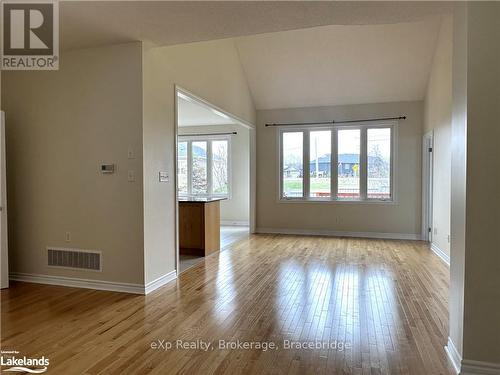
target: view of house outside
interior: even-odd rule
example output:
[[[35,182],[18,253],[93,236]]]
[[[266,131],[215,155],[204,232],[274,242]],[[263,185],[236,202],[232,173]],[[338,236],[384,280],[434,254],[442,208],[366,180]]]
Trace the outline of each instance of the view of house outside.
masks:
[[[391,128],[369,128],[367,132],[367,197],[375,199],[388,199],[391,195]],[[337,198],[342,199],[355,199],[360,197],[360,129],[339,129],[338,134],[338,150],[337,159],[338,187]],[[331,197],[331,130],[309,132],[310,152],[309,172],[310,180],[310,197]],[[285,197],[303,197],[303,192],[303,132],[285,132],[283,136],[283,193]]]

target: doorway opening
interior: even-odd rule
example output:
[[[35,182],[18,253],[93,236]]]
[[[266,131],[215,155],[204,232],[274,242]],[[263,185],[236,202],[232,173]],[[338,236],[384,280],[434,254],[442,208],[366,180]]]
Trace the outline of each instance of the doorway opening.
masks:
[[[424,135],[423,139],[422,162],[422,241],[432,242],[433,228],[433,133],[432,131]]]
[[[199,263],[213,253],[223,250],[243,238],[249,236],[253,215],[251,196],[251,148],[254,131],[250,125],[233,115],[182,88],[176,87],[175,91],[176,103],[176,145],[175,176],[176,184],[176,261],[178,274]]]

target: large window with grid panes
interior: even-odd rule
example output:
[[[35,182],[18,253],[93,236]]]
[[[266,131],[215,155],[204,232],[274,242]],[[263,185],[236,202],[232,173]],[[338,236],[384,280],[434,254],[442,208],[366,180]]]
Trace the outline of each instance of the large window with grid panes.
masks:
[[[288,201],[301,200],[315,201],[394,202],[394,178],[396,123],[371,123],[358,125],[298,128],[294,127],[279,129],[279,154],[280,164],[279,173],[280,199]]]

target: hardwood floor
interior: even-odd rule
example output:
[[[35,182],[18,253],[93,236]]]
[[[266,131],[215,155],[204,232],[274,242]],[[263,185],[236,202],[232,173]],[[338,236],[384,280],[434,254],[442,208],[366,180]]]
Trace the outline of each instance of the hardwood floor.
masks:
[[[13,282],[12,289],[2,291],[1,334],[3,350],[14,349],[27,356],[44,356],[50,359],[48,374],[255,374],[454,374],[443,349],[446,343],[448,328],[448,269],[422,242],[273,235],[253,235],[233,245],[232,249],[214,255],[180,275],[179,279],[146,296]],[[279,350],[218,349],[218,340],[274,342]],[[204,340],[213,344],[213,350],[151,348],[151,343],[157,344],[164,342]],[[284,350],[283,340],[331,343],[332,348]],[[338,350],[343,343],[351,348]]]
[[[221,251],[228,249],[230,249],[230,245],[240,240],[249,236],[249,227],[245,226],[220,226],[220,247]],[[200,262],[204,262],[205,257],[201,256],[191,255],[186,255],[180,254],[180,259],[179,264],[180,272],[183,272],[188,269]]]

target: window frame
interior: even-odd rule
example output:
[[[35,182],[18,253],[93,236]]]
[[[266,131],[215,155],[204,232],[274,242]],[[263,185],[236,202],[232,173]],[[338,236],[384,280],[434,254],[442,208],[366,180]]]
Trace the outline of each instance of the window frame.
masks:
[[[227,198],[225,199],[230,200],[232,196],[232,190],[231,145],[231,137],[227,135],[201,136],[185,134],[187,135],[178,135],[177,143],[183,142],[187,142],[187,193],[176,192],[179,197],[193,196]],[[213,193],[213,180],[212,170],[213,166],[212,161],[212,141],[227,141],[227,168],[228,190],[227,194]],[[207,194],[193,194],[192,189],[192,142],[207,142]],[[177,164],[179,160],[179,156],[177,154]],[[177,165],[175,169],[179,169]]]
[[[397,204],[397,188],[396,184],[397,178],[397,167],[398,121],[375,121],[373,122],[363,122],[335,125],[277,127],[278,188],[277,201],[281,203],[342,203],[351,204],[355,203],[362,204]],[[368,143],[367,134],[370,128],[391,128],[390,183],[391,199],[372,198],[368,198],[367,194],[368,178],[368,156],[367,147]],[[355,199],[337,198],[338,179],[338,131],[345,129],[360,129],[360,197]],[[331,136],[330,197],[310,197],[310,174],[309,170],[310,158],[310,132],[317,131],[324,131],[331,130]],[[303,132],[303,188],[302,197],[283,197],[284,186],[283,179],[283,133]]]

